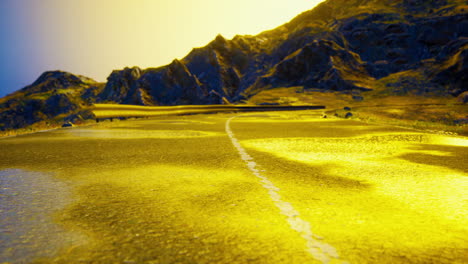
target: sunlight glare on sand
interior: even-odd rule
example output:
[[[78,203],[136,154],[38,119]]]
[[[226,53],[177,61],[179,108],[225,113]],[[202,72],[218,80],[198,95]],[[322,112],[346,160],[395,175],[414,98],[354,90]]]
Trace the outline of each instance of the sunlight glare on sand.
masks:
[[[404,155],[415,153],[437,157],[451,156],[449,152],[433,150],[414,150],[415,145],[419,147],[426,145],[432,146],[436,141],[443,144],[460,146],[467,143],[464,139],[425,134],[410,133],[397,135],[388,134],[384,135],[372,134],[368,136],[344,138],[286,138],[247,140],[241,141],[242,145],[248,148],[268,153],[280,158],[307,164],[311,166],[321,166],[328,174],[340,177],[344,177],[370,184],[376,187],[376,191],[395,198],[413,208],[430,214],[443,212],[447,220],[456,220],[461,225],[468,217],[464,201],[468,200],[467,190],[468,186],[467,173],[447,167],[417,163],[404,159]]]

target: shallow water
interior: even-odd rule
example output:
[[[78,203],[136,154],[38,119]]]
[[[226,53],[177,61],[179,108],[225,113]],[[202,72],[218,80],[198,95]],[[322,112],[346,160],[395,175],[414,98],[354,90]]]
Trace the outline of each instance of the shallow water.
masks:
[[[72,246],[77,244],[84,239],[82,236],[68,232],[53,221],[53,214],[57,211],[63,208],[71,202],[70,189],[66,184],[55,179],[47,174],[16,169],[9,169],[5,170],[0,170],[0,262],[24,263],[28,262],[37,257],[49,257],[55,255],[62,248]]]

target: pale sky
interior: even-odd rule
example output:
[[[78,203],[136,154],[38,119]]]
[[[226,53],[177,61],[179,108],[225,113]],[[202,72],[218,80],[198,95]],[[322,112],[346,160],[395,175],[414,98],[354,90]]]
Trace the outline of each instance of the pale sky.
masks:
[[[169,63],[175,58],[182,58],[189,53],[192,48],[206,45],[219,34],[229,39],[236,35],[254,35],[266,30],[272,29],[289,21],[297,15],[316,6],[322,0],[237,0],[233,1],[221,0],[37,0],[0,0],[0,64],[0,97],[31,83],[43,72],[49,70],[62,70],[90,77],[103,82],[113,69],[119,69],[129,66],[138,66],[142,68],[162,66]]]

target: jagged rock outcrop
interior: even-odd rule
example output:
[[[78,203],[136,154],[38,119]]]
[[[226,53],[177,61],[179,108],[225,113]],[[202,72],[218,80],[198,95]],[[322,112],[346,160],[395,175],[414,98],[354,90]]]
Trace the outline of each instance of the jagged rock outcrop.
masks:
[[[441,85],[446,88],[448,92],[454,96],[458,96],[468,90],[468,37],[461,37],[447,44],[441,51],[436,58],[428,74],[434,82]]]
[[[107,79],[107,83],[104,89],[98,96],[101,101],[110,101],[120,103],[139,104],[143,103],[140,101],[134,101],[131,99],[136,99],[135,94],[137,90],[137,81],[141,76],[141,69],[137,67],[129,68],[128,67],[120,71],[114,70]]]
[[[462,1],[452,0],[437,1],[403,0],[327,0],[311,11],[305,12],[281,27],[255,36],[237,36],[230,41],[219,35],[205,47],[195,49],[183,59],[157,69],[143,70],[138,80],[129,74],[130,69],[112,72],[104,93],[100,95],[101,100],[148,105],[197,104],[221,103],[220,98],[224,97],[231,101],[239,101],[264,89],[280,87],[301,86],[309,88],[347,92],[372,90],[372,80],[382,78],[395,73],[411,70],[419,70],[425,73],[421,78],[433,80],[429,89],[417,86],[421,93],[429,91],[457,95],[466,90],[465,53],[455,53],[444,59],[439,58],[446,50],[447,45],[459,51],[452,43],[468,37],[468,9],[464,10]],[[399,90],[395,81],[392,89]]]
[[[152,96],[153,100],[159,104],[166,105],[202,103],[202,99],[207,95],[206,91],[203,91],[200,83],[196,76],[194,76],[182,62],[178,60],[175,60],[166,67],[154,70],[146,70],[138,82],[143,91],[147,91],[148,95]]]
[[[230,42],[220,35],[218,35],[215,40],[206,47],[201,49],[194,49],[183,61],[187,67],[199,80],[202,85],[202,100],[206,103],[221,103],[219,97],[213,97],[211,91],[223,97],[231,99],[235,97],[241,88],[241,76],[245,74],[249,67],[248,63],[250,58],[250,45],[244,40],[239,40],[236,42]]]
[[[348,90],[369,90],[369,88],[363,87],[356,83],[356,76],[364,79],[369,77],[358,55],[341,47],[333,41],[315,40],[314,41],[295,52],[276,65],[271,73],[261,78],[246,92],[250,93],[267,88],[283,86],[283,87],[294,86],[303,86],[306,88],[317,88],[325,90],[343,91]]]

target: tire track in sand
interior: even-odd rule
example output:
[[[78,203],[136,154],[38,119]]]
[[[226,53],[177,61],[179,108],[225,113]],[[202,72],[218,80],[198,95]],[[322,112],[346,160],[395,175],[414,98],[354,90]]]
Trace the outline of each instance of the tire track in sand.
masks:
[[[285,216],[290,227],[294,230],[299,233],[302,238],[306,241],[306,251],[315,259],[323,263],[334,263],[349,264],[348,262],[341,259],[336,249],[332,246],[326,243],[319,241],[323,239],[312,232],[310,223],[300,218],[299,213],[289,202],[283,201],[281,196],[278,192],[280,189],[273,184],[267,177],[263,176],[257,168],[257,164],[241,145],[230,128],[230,123],[236,116],[227,119],[225,129],[234,146],[238,151],[242,160],[244,161],[249,169],[256,177],[260,179],[262,185],[268,192],[270,197],[280,211],[281,214]]]

